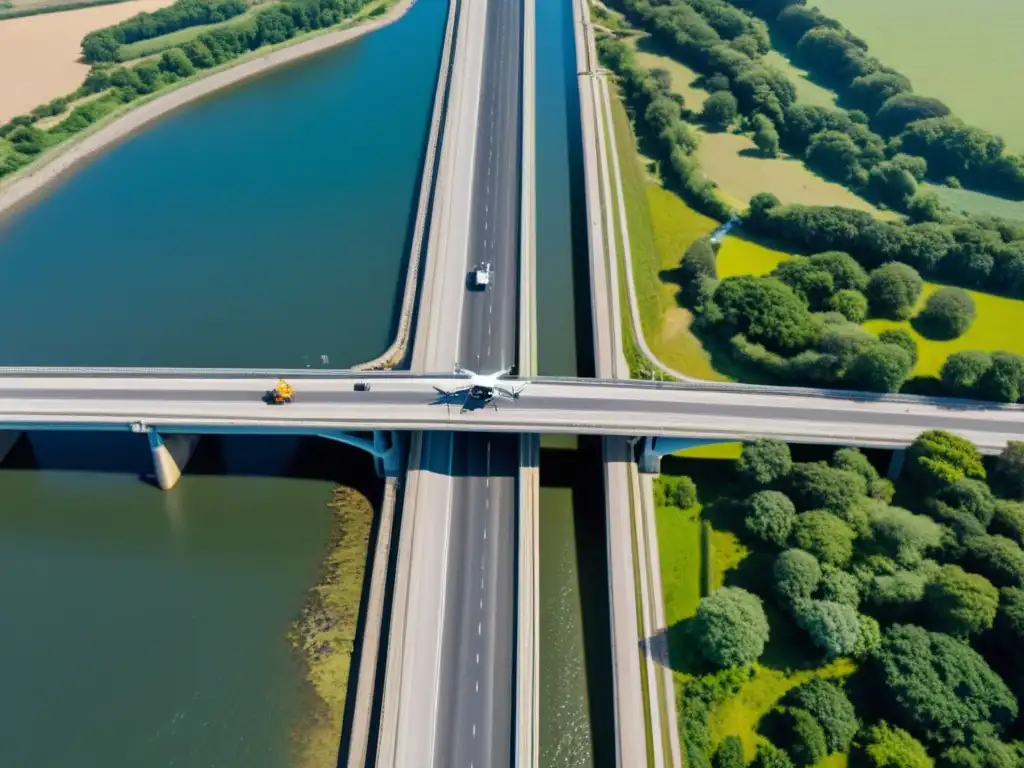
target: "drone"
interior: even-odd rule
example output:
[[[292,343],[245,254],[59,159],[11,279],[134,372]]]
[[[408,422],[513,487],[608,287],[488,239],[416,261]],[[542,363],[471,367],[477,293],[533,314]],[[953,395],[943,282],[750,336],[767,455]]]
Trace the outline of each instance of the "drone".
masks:
[[[476,406],[483,407],[491,404],[497,411],[497,404],[496,399],[517,400],[524,389],[530,384],[529,380],[518,386],[512,386],[504,384],[499,380],[511,372],[512,368],[506,368],[488,375],[479,374],[463,368],[456,364],[453,373],[457,376],[469,376],[469,383],[463,386],[448,390],[435,386],[434,389],[445,398],[446,404],[451,398],[463,397],[460,413],[470,410]]]

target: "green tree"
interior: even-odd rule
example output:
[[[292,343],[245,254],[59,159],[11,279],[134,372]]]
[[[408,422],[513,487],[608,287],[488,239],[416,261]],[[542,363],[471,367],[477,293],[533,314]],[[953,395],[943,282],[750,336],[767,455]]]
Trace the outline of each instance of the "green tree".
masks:
[[[964,478],[945,487],[938,493],[937,498],[947,506],[965,513],[978,520],[982,529],[987,528],[995,512],[996,501],[987,484],[979,480],[970,478]]]
[[[864,746],[864,754],[868,763],[868,768],[934,768],[934,762],[920,742],[903,729],[890,726],[886,721],[881,721],[868,731]]]
[[[984,399],[996,402],[1014,403],[1020,400],[1024,383],[1024,359],[1017,355],[1004,352],[994,352],[991,357],[991,366],[983,373],[978,382],[977,395]]]
[[[814,265],[809,259],[790,259],[780,262],[770,275],[788,285],[814,310],[825,308],[835,290],[834,280],[831,274],[827,271]]]
[[[756,595],[736,587],[725,587],[700,600],[693,623],[698,648],[707,660],[719,667],[730,667],[742,665],[756,660],[762,654],[769,635],[769,627],[761,601]]]
[[[792,690],[786,695],[786,700],[810,713],[822,728],[825,736],[828,753],[840,753],[848,750],[859,728],[859,724],[853,704],[839,686],[820,678],[814,678]]]
[[[857,650],[860,633],[859,619],[856,611],[848,605],[822,600],[806,600],[795,605],[795,614],[797,622],[810,636],[813,643],[825,652],[827,658],[853,655]]]
[[[762,741],[757,744],[757,753],[752,768],[794,768],[792,761],[787,753],[769,742]]]
[[[837,131],[823,131],[812,136],[806,151],[806,159],[808,166],[828,177],[844,183],[849,183],[856,180],[861,169],[859,162],[860,151],[857,145],[848,134]]]
[[[873,193],[884,202],[900,209],[905,208],[909,201],[917,192],[917,182],[912,174],[908,169],[893,161],[883,161],[871,168],[869,175],[869,184]]]
[[[946,340],[959,337],[969,328],[976,316],[975,304],[969,293],[961,288],[943,287],[928,297],[926,304],[915,320],[915,325],[923,335],[929,338]]]
[[[785,603],[790,604],[809,599],[817,588],[822,578],[822,569],[817,559],[808,552],[797,549],[788,549],[777,557],[773,567],[773,574],[777,591]]]
[[[827,756],[827,745],[824,731],[815,718],[805,710],[794,706],[788,710],[791,728],[789,742],[789,752],[797,766],[811,766],[817,763]]]
[[[915,223],[928,222],[940,222],[948,216],[948,209],[941,201],[938,195],[933,192],[919,192],[906,203],[906,212],[911,221]]]
[[[162,54],[160,62],[160,68],[164,71],[183,78],[191,76],[195,71],[195,67],[182,49],[178,48],[172,48]]]
[[[875,689],[890,709],[911,732],[936,745],[964,744],[975,729],[989,725],[997,730],[1015,720],[1018,709],[1016,700],[1006,685],[977,652],[958,639],[910,625],[894,625],[885,631],[875,661],[882,684]]]
[[[925,591],[923,606],[930,620],[929,624],[936,630],[965,639],[972,635],[976,635],[992,627],[998,606],[999,596],[997,589],[986,579],[979,575],[966,572],[957,565],[945,565],[935,575]]]
[[[743,768],[746,764],[744,757],[742,744],[738,737],[733,734],[724,738],[720,744],[715,754],[713,762],[714,768]]]
[[[780,149],[780,139],[779,134],[774,125],[767,117],[762,114],[755,114],[752,119],[753,136],[753,140],[758,149],[766,156],[771,157],[775,157],[778,153]]]
[[[908,318],[922,290],[923,282],[918,272],[910,266],[897,262],[888,262],[871,272],[866,292],[872,312],[877,316],[900,320]]]
[[[864,478],[856,473],[830,467],[822,461],[814,463],[800,463],[793,465],[789,478],[791,497],[798,508],[804,510],[821,509],[840,514],[851,508],[859,498],[867,494],[867,484]]]
[[[992,357],[988,352],[970,350],[951,354],[944,363],[940,372],[940,379],[945,389],[951,394],[964,397],[973,395],[984,374],[992,367]]]
[[[984,480],[987,475],[976,447],[966,439],[940,430],[929,430],[922,433],[912,444],[908,450],[905,468],[907,479],[921,483],[918,488],[926,494],[933,494],[945,487],[965,478]]]
[[[824,563],[842,566],[849,562],[853,552],[853,543],[857,535],[844,521],[832,513],[824,511],[809,511],[797,516],[793,529],[794,540],[798,547],[812,554]]]
[[[725,278],[718,286],[714,295],[714,303],[721,313],[721,319],[727,334],[743,333],[752,341],[762,344],[773,351],[783,353],[802,350],[815,341],[819,332],[806,305],[790,287],[775,279],[747,275]]]
[[[876,71],[853,79],[849,86],[848,93],[852,102],[871,114],[875,114],[889,98],[901,93],[911,91],[911,82],[904,76],[893,72]]]
[[[736,119],[738,112],[738,105],[736,97],[729,91],[718,91],[710,95],[705,102],[701,114],[701,120],[713,127],[720,129],[725,129]]]
[[[857,290],[851,289],[843,289],[831,296],[829,303],[829,308],[840,313],[850,322],[859,324],[867,318],[868,302],[865,296]]]
[[[792,461],[789,446],[783,441],[767,438],[759,438],[753,441],[744,443],[737,465],[737,469],[741,477],[748,482],[756,485],[765,486],[775,483],[787,476],[792,468]]]
[[[1024,587],[1024,551],[1012,540],[1002,536],[982,534],[968,537],[964,542],[963,562],[971,570],[983,575],[994,584],[1001,587]]]
[[[837,567],[827,564],[822,567],[823,574],[820,585],[820,591],[822,599],[829,601],[847,605],[854,609],[859,608],[860,598],[860,586],[856,577]]]
[[[837,290],[854,290],[862,292],[866,289],[868,282],[868,275],[864,268],[849,254],[841,251],[827,251],[810,255],[806,260],[816,268],[827,271],[833,278],[834,284]]]
[[[1019,545],[1024,544],[1024,503],[999,498],[994,505],[990,529],[993,534],[1001,535],[1011,539]]]
[[[910,93],[898,93],[886,100],[876,115],[872,123],[875,128],[884,136],[893,136],[899,133],[910,123],[920,120],[937,117],[943,117],[950,114],[949,108],[939,100]]]
[[[897,392],[909,375],[913,367],[913,361],[902,347],[882,343],[865,349],[854,361],[849,371],[848,380],[866,391],[889,393]]]
[[[993,484],[1005,495],[1013,499],[1024,500],[1024,441],[1009,441],[994,463],[992,477]]]
[[[765,542],[783,548],[788,541],[796,516],[795,508],[791,500],[784,494],[778,491],[768,490],[755,493],[748,500],[745,527],[748,532]]]
[[[916,342],[911,334],[903,328],[896,329],[888,329],[881,332],[878,337],[880,342],[891,345],[900,347],[906,351],[910,357],[912,364],[916,365],[918,358],[918,351]]]
[[[874,541],[899,564],[906,567],[916,566],[921,562],[925,553],[941,546],[943,542],[943,528],[930,518],[924,515],[919,515],[898,507],[879,507],[872,510],[869,515],[869,523]]]

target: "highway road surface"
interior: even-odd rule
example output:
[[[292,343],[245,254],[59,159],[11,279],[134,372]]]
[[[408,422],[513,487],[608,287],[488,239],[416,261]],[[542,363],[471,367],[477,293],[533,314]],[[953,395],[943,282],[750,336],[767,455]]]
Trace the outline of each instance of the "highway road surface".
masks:
[[[439,695],[433,766],[508,767],[512,756],[512,737],[515,549],[518,440],[515,435],[456,434],[453,451],[453,482],[445,591]],[[486,374],[515,363],[518,301],[521,143],[522,0],[488,0],[473,190],[467,274],[474,263],[489,262],[494,270],[490,288],[469,291],[464,299],[459,333],[458,364]]]
[[[0,429],[125,429],[138,420],[166,432],[314,433],[327,430],[389,429],[519,433],[523,432],[686,437],[732,440],[769,436],[793,442],[888,447],[907,446],[923,429],[938,428],[961,433],[985,451],[999,451],[1009,439],[1024,439],[1024,407],[924,398],[867,398],[856,395],[763,391],[722,387],[695,388],[680,384],[654,385],[642,382],[534,380],[516,403],[460,412],[459,404],[446,405],[433,386],[451,389],[466,383],[466,379],[390,376],[373,379],[371,392],[353,392],[353,379],[329,378],[295,381],[296,401],[288,406],[268,406],[259,399],[274,379],[188,378],[22,377],[0,376]]]

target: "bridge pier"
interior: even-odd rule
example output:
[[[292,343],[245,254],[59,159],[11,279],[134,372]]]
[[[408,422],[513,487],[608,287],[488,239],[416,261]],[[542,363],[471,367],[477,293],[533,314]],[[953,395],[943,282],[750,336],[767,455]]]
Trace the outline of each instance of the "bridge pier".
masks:
[[[147,434],[154,464],[156,479],[161,490],[167,491],[174,487],[180,478],[183,470],[192,456],[199,441],[199,435],[172,435],[164,439],[156,430],[150,429]]]
[[[0,463],[4,460],[18,441],[23,433],[19,431],[0,431]]]
[[[886,478],[893,482],[899,479],[906,457],[906,448],[902,449],[897,449],[892,452]]]
[[[732,441],[717,439],[684,438],[664,437],[644,437],[638,459],[638,468],[641,473],[650,474],[660,474],[660,460],[662,456],[680,451],[689,448]]]

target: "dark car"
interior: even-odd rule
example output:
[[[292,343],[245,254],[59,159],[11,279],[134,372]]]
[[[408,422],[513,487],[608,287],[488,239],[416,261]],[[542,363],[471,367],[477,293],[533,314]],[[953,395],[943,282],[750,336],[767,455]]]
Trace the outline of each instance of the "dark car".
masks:
[[[363,381],[359,381],[354,386],[354,390],[362,392],[370,391],[370,383]]]

